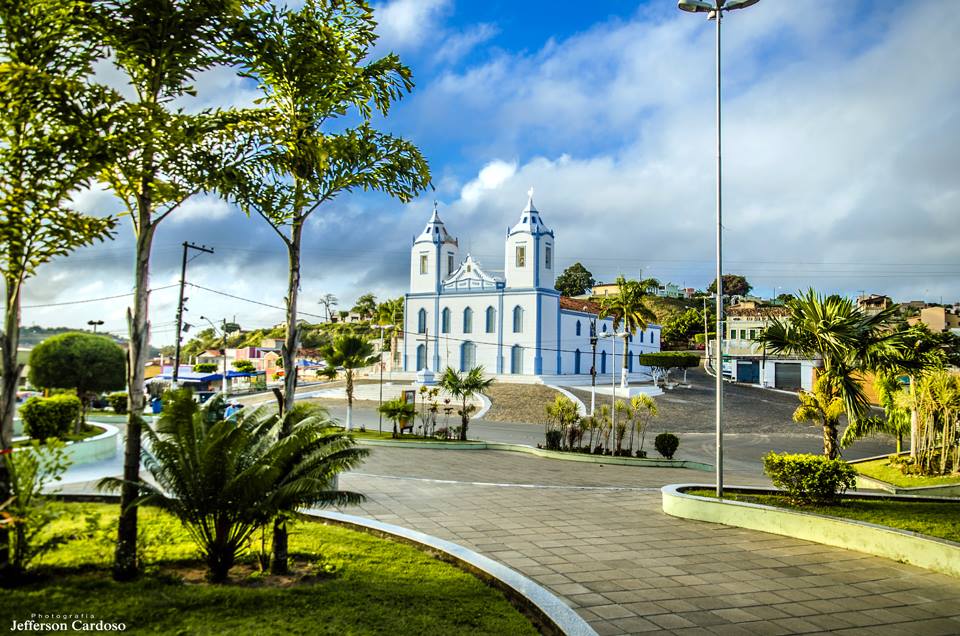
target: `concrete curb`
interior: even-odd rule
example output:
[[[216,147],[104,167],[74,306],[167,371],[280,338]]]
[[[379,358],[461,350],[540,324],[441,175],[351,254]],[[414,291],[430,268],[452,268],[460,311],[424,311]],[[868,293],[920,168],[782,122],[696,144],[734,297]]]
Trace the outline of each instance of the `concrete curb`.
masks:
[[[870,489],[881,490],[892,494],[922,496],[947,497],[960,497],[960,483],[928,486],[903,487],[862,474],[858,473],[856,485],[858,489]],[[856,469],[857,464],[888,458],[890,455],[882,455],[855,460],[848,462]],[[905,452],[900,455],[909,454]]]
[[[512,569],[489,558],[455,543],[403,527],[338,512],[312,510],[305,513],[309,516],[334,523],[408,542],[422,549],[440,553],[444,559],[471,573],[504,592],[513,602],[518,602],[538,619],[541,633],[550,634],[564,634],[568,636],[596,636],[596,632],[573,610],[546,589]]]
[[[588,413],[585,405],[581,399],[569,391],[559,386],[547,384],[546,387],[554,390],[560,393],[572,401],[576,405],[578,413],[581,417],[586,417]]]
[[[617,465],[642,467],[683,468],[710,472],[714,469],[712,465],[686,460],[651,459],[608,456],[569,452],[553,451],[524,445],[481,441],[471,442],[447,442],[378,440],[358,438],[357,442],[360,446],[452,450],[493,450],[524,453],[544,458],[598,464]]]
[[[90,420],[89,423],[105,429],[103,433],[80,441],[73,441],[67,442],[64,451],[74,466],[98,462],[116,457],[119,434],[119,428],[110,424]],[[28,449],[22,447],[14,449],[16,453]]]
[[[713,488],[713,485],[673,484],[662,487],[662,509],[667,514],[678,517],[739,527],[791,537],[887,558],[960,578],[960,543],[953,542],[916,533],[865,522],[757,504],[690,495],[682,491],[692,488]],[[857,493],[858,497],[886,499],[924,500],[916,497],[901,497]],[[730,491],[772,493],[777,491],[771,489],[738,487]]]

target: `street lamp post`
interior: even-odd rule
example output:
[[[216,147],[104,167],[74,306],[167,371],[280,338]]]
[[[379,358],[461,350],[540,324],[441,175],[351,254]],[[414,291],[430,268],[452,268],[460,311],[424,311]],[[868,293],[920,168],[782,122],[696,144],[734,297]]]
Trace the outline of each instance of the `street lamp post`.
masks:
[[[620,333],[610,332],[599,335],[600,338],[611,338],[612,345],[611,368],[611,387],[612,391],[611,406],[611,424],[612,428],[611,433],[616,439],[616,345],[617,337],[626,337],[626,332]]]
[[[385,330],[394,328],[394,325],[385,325],[377,324],[370,327],[380,329],[379,348],[379,393],[378,422],[378,430],[381,435],[382,433],[382,412],[380,412],[379,407],[382,407],[383,381],[383,357],[384,335]]]
[[[596,320],[595,318],[590,321],[590,342],[592,349],[591,376],[591,394],[590,417],[594,416],[595,410],[595,398],[596,376],[596,351],[598,339],[596,329]]]
[[[716,21],[716,42],[715,47],[716,69],[716,255],[716,318],[717,364],[715,368],[716,397],[715,404],[716,440],[716,494],[720,499],[723,495],[723,468],[722,423],[723,393],[722,352],[723,289],[722,276],[722,221],[721,120],[721,25],[723,12],[746,8],[755,4],[760,0],[714,0],[710,2],[703,0],[679,0],[678,9],[693,13],[708,13],[708,18]]]
[[[90,320],[86,323],[93,327],[93,333],[96,334],[97,332],[97,327],[104,324],[104,320]]]

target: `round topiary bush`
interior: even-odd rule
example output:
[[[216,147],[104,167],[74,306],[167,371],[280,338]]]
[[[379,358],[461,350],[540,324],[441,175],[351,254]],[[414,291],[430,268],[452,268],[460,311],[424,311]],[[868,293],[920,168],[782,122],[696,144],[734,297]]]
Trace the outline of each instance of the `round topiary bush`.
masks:
[[[783,492],[794,502],[798,504],[816,503],[821,504],[836,503],[847,489],[856,486],[856,471],[846,462],[839,459],[829,459],[821,455],[805,454],[779,454],[771,452],[763,457],[764,471],[771,479],[774,485]]]
[[[81,401],[77,396],[63,394],[46,398],[34,397],[26,401],[20,408],[20,413],[24,426],[24,432],[33,439],[44,440],[51,437],[64,438],[69,432],[75,421],[79,418],[81,410]]]
[[[116,414],[124,414],[127,412],[128,396],[126,392],[116,392],[107,396],[107,401]]]
[[[673,459],[673,456],[679,445],[679,440],[676,435],[669,433],[660,433],[654,440],[655,447],[660,455],[668,459]]]

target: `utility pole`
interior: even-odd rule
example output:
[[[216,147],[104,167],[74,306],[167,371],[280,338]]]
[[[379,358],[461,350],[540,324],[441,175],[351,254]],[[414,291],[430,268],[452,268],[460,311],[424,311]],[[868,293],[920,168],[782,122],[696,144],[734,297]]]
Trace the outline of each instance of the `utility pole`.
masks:
[[[596,318],[592,318],[590,325],[590,343],[592,347],[591,381],[591,398],[590,413],[591,417],[594,416],[595,408],[595,403],[596,369],[596,351],[598,339],[596,331]]]
[[[380,329],[379,347],[380,345],[379,356],[379,407],[382,407],[383,387],[383,369],[384,365],[383,361],[384,331],[388,329],[392,329],[394,325],[389,325],[375,324],[377,325],[371,325],[371,327]],[[382,433],[382,413],[378,407],[378,430],[381,435]]]
[[[192,249],[202,253],[214,254],[214,249],[184,241],[182,245],[183,249],[177,318],[175,349],[175,353],[172,376],[172,387],[176,388],[177,386],[181,353],[181,338],[183,323],[184,299],[185,282],[188,251]]]
[[[710,358],[710,352],[708,332],[709,330],[708,326],[707,307],[707,297],[704,295],[703,302],[704,330],[705,354],[706,359],[706,363],[709,364]]]

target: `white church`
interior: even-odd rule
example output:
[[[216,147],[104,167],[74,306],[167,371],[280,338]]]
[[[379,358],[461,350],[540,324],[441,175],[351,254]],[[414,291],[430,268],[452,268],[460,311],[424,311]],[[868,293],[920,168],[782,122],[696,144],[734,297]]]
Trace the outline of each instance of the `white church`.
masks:
[[[469,254],[461,258],[458,240],[448,233],[436,209],[420,235],[414,238],[411,251],[410,290],[405,296],[403,354],[403,370],[417,373],[425,369],[437,375],[448,367],[465,371],[482,364],[485,372],[505,381],[588,384],[594,359],[590,330],[597,331],[596,359],[597,383],[609,383],[612,373],[620,380],[624,339],[608,337],[613,333],[612,318],[600,319],[598,303],[561,296],[554,286],[557,258],[555,235],[534,205],[532,191],[517,223],[506,231],[503,276],[487,273]],[[646,330],[631,335],[628,345],[628,374],[631,381],[650,380],[649,369],[639,364],[638,354],[660,351],[660,325],[649,324]]]

